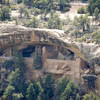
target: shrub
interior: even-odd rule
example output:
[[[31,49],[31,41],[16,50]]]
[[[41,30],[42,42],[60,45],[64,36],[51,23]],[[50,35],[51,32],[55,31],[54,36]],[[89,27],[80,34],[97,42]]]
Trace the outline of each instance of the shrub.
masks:
[[[80,8],[79,8],[77,12],[80,14],[85,14],[86,13],[86,9],[82,7]]]
[[[86,34],[76,40],[79,42],[87,41],[85,40],[88,39],[88,34]]]
[[[41,13],[41,10],[37,8],[34,8],[35,15],[37,15]]]
[[[66,7],[65,6],[64,11],[69,11],[70,9],[70,7]]]
[[[26,23],[27,25],[26,26],[34,28],[38,28],[39,22],[37,18],[35,17],[33,17],[32,20],[28,20]]]
[[[86,94],[83,96],[83,100],[100,100],[99,95],[98,97],[92,92],[89,93],[91,94]]]
[[[96,8],[100,9],[100,0],[89,0],[88,7],[88,13],[89,11],[90,15],[94,15],[93,14],[95,10],[95,8]],[[100,11],[99,12],[100,14]]]
[[[52,15],[49,19],[47,25],[48,23],[48,28],[51,29],[62,29],[62,22],[58,15]]]
[[[93,16],[94,14],[96,21],[99,17],[99,9],[97,8],[95,8],[94,12]]]
[[[10,19],[10,9],[6,6],[4,6],[0,11],[0,20],[3,21]]]
[[[92,34],[92,38],[97,42],[95,43],[100,43],[100,37],[99,30],[98,32],[93,32]]]
[[[61,11],[68,11],[70,9],[70,5],[68,0],[58,0],[58,4],[60,12]]]

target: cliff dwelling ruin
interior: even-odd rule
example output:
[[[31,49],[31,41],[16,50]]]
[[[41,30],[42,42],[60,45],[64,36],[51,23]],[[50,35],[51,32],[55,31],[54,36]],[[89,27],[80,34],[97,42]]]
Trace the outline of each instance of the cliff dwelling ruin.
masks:
[[[3,62],[12,58],[12,51],[14,44],[15,44],[18,50],[22,55],[26,64],[27,68],[26,74],[28,79],[29,77],[32,81],[35,77],[36,78],[44,73],[48,73],[56,75],[66,75],[73,80],[81,83],[84,84],[84,82],[83,75],[87,73],[85,72],[88,71],[90,66],[89,65],[85,60],[83,55],[81,51],[76,44],[73,43],[64,38],[64,32],[60,32],[56,30],[42,29],[35,29],[27,28],[20,26],[21,27],[11,25],[11,26],[4,25],[3,27],[3,24],[0,30],[0,62]],[[42,56],[43,68],[41,72],[39,71],[34,70],[33,65],[33,60],[36,53],[41,53]],[[100,80],[99,77],[97,81],[99,81]]]

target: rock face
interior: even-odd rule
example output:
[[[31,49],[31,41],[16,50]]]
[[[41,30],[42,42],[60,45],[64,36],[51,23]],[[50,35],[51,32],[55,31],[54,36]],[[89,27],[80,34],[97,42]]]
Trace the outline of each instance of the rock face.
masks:
[[[86,44],[88,43],[76,43],[76,45],[77,45],[84,56],[85,60],[86,60],[91,63],[98,64],[96,65],[100,66],[100,45],[95,44],[91,43]]]
[[[9,25],[2,25],[2,26],[0,25],[1,26],[0,29],[0,51],[7,49],[9,47],[10,47],[15,44],[17,45],[17,44],[21,45],[22,43],[22,47],[24,45],[32,45],[30,44],[34,45],[32,44],[37,45],[52,45],[58,47],[60,47],[71,50],[73,52],[77,55],[76,56],[82,57],[83,56],[79,50],[76,45],[72,44],[71,42],[64,38],[64,32],[63,32],[59,30],[43,29],[38,29],[26,28],[21,26]]]
[[[14,45],[16,45],[18,49],[22,54],[25,59],[25,62],[27,66],[27,73],[26,71],[27,78],[30,78],[31,76],[31,79],[37,78],[39,76],[43,76],[43,73],[50,73],[58,75],[62,75],[64,74],[70,77],[72,79],[82,82],[84,82],[79,80],[83,80],[82,77],[89,67],[89,63],[88,65],[87,61],[95,66],[97,66],[96,69],[100,67],[100,46],[99,46],[95,44],[91,44],[72,42],[71,39],[65,37],[65,33],[62,31],[61,30],[41,29],[28,28],[21,26],[12,25],[6,24],[8,25],[2,24],[0,26],[0,62],[4,62],[6,60],[11,59],[12,55],[12,49]],[[37,51],[41,51],[42,53],[43,68],[42,70],[37,72],[33,67],[33,63],[34,53],[39,52]],[[35,76],[34,74],[35,72]],[[100,79],[99,77],[98,79]]]
[[[24,48],[24,46],[33,44],[36,45],[52,45],[57,47],[61,47],[65,50],[63,51],[66,52],[66,49],[70,50],[75,53],[75,55],[81,58],[83,58],[89,60],[91,59],[100,57],[100,46],[95,44],[93,44],[79,43],[70,41],[69,38],[65,38],[65,35],[63,31],[59,30],[43,29],[37,29],[27,28],[19,25],[19,26],[9,24],[5,25],[7,24],[1,24],[0,27],[0,51],[5,50],[14,45],[14,44],[18,45],[17,44]],[[1,53],[2,55],[2,52]]]

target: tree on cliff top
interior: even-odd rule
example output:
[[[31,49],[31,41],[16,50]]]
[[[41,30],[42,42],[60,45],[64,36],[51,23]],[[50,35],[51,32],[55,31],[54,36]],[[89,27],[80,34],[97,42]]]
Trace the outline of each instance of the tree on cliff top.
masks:
[[[91,15],[93,15],[93,14],[95,10],[95,8],[98,8],[100,13],[100,0],[89,0],[88,10]]]
[[[10,12],[11,12],[9,8],[10,7],[4,6],[0,11],[0,20],[3,21],[11,19],[10,18]]]

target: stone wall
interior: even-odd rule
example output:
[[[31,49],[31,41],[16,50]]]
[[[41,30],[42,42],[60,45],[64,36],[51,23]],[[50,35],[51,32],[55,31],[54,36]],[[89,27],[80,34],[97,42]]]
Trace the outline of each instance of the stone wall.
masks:
[[[83,81],[79,81],[82,80],[81,71],[80,60],[78,57],[77,59],[72,61],[73,60],[64,60],[50,59],[46,59],[44,63],[43,62],[43,66],[42,70],[35,70],[33,66],[33,58],[25,58],[25,63],[27,67],[27,71],[26,74],[27,78],[33,80],[41,76],[42,78],[44,75],[44,73],[48,73],[56,75],[65,75],[72,80],[79,82],[81,82]]]
[[[46,72],[58,75],[60,74],[63,75],[64,74],[71,78],[71,79],[79,81],[80,79],[80,59],[72,60],[74,61],[70,60],[63,60],[51,59],[47,59],[44,63],[45,70]]]

